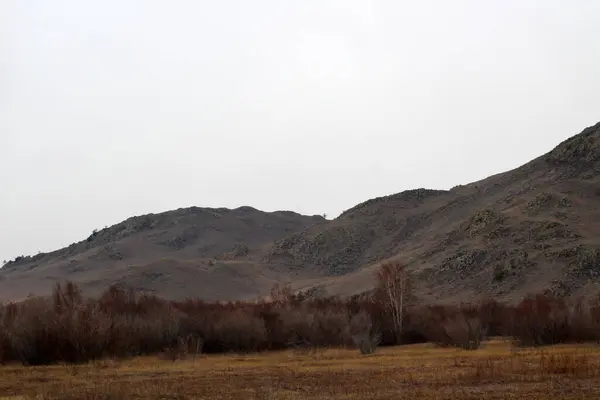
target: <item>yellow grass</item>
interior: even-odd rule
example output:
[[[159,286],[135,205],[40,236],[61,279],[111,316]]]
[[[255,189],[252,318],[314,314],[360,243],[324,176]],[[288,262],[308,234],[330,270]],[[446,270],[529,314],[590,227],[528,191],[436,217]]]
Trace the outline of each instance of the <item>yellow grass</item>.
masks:
[[[237,355],[206,356],[193,360],[170,362],[151,357],[120,361],[103,361],[77,366],[32,367],[0,366],[0,399],[159,399],[282,399],[286,400],[307,399],[337,400],[382,399],[600,399],[600,348],[593,346],[562,346],[540,349],[515,350],[501,340],[493,340],[482,349],[472,352],[453,349],[439,349],[429,345],[419,345],[380,349],[374,356],[361,356],[357,351],[332,349],[314,353],[280,352],[245,356]]]

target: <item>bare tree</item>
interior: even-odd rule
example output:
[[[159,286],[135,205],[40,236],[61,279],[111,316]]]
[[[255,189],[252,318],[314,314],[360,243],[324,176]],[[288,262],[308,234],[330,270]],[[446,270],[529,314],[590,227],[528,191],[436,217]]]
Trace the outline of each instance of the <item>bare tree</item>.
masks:
[[[275,283],[270,292],[271,296],[271,299],[274,303],[285,304],[289,303],[292,299],[294,297],[293,292],[289,284],[281,285],[279,283]]]
[[[381,336],[379,332],[373,328],[373,323],[370,315],[364,310],[362,310],[353,316],[350,320],[349,328],[352,339],[354,343],[360,350],[361,354],[371,354],[375,353],[377,347],[380,342]]]
[[[410,300],[411,294],[411,282],[409,274],[406,270],[405,266],[397,262],[390,262],[382,264],[377,274],[377,298],[381,301],[392,320],[396,342],[400,343],[401,337],[404,327],[403,325],[404,321],[405,310]]]

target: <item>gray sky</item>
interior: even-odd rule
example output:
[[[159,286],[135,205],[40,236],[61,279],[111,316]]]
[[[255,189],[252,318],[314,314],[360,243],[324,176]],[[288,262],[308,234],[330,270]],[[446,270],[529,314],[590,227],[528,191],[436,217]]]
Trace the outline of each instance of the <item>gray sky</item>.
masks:
[[[52,250],[85,238],[93,229],[116,223],[130,216],[189,206],[234,207],[247,204],[263,210],[290,209],[302,213],[335,215],[365,199],[418,187],[447,188],[476,180],[517,166],[553,148],[559,142],[600,120],[600,2],[596,0],[398,1],[316,0],[228,1],[70,0],[0,1],[0,245],[0,260]]]

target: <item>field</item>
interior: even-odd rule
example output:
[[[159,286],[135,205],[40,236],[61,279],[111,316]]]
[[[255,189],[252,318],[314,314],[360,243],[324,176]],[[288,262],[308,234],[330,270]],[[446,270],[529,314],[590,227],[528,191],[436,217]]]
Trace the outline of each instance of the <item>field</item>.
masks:
[[[565,345],[532,349],[516,349],[503,340],[491,340],[475,351],[439,348],[426,344],[381,348],[373,355],[360,355],[357,351],[339,349],[274,352],[245,355],[210,355],[186,360],[172,361],[151,357],[117,360],[96,361],[87,364],[34,367],[11,365],[0,367],[0,393],[8,399],[202,399],[349,399],[577,399],[600,399],[600,347],[592,345]]]

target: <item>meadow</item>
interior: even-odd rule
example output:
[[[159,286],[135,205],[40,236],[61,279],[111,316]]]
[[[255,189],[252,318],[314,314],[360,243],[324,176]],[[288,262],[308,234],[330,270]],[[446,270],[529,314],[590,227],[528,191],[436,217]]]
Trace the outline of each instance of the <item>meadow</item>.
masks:
[[[539,348],[516,348],[505,340],[495,339],[483,343],[479,349],[472,351],[421,344],[380,348],[375,354],[365,355],[350,349],[316,349],[297,351],[292,350],[249,354],[205,355],[172,361],[150,356],[121,360],[99,360],[77,365],[58,365],[35,367],[8,365],[0,368],[0,393],[7,399],[224,399],[290,400],[311,399],[337,400],[383,399],[600,399],[600,348],[594,345],[561,345]]]

